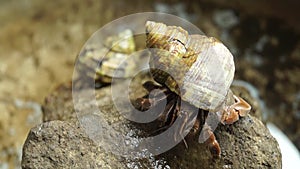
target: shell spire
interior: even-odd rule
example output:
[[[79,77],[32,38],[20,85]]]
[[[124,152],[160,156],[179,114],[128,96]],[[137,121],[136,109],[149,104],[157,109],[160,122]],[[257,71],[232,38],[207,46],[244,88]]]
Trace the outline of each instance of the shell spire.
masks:
[[[152,21],[147,21],[146,26],[147,42],[146,40],[147,47],[152,48],[156,48],[160,45],[163,45],[164,43],[157,41],[163,38],[160,38],[165,35],[167,30],[167,26],[164,24],[160,23],[156,23]]]

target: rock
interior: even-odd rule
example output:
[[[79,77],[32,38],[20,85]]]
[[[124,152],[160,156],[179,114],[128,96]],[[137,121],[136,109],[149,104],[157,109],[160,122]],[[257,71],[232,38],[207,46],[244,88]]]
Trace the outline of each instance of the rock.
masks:
[[[22,168],[102,168],[108,166],[112,168],[121,168],[122,166],[114,156],[109,156],[105,153],[102,152],[105,151],[98,146],[95,146],[94,142],[85,135],[76,124],[63,121],[52,121],[50,122],[46,122],[31,129],[30,133],[29,133],[23,149]]]
[[[214,132],[219,142],[222,149],[221,158],[217,159],[212,158],[205,144],[197,143],[198,135],[188,135],[186,139],[188,147],[182,142],[168,151],[156,156],[145,154],[142,159],[136,159],[121,157],[113,153],[107,152],[106,147],[113,146],[98,142],[93,142],[91,138],[98,139],[89,136],[79,124],[76,117],[82,115],[75,113],[72,101],[71,87],[69,83],[57,88],[47,99],[43,107],[44,113],[44,120],[51,122],[46,122],[36,127],[31,130],[24,145],[23,151],[22,168],[38,168],[42,167],[57,168],[89,168],[93,167],[98,168],[104,166],[108,168],[210,168],[281,168],[281,155],[278,144],[261,121],[251,115],[242,118],[237,122],[231,125],[224,125],[220,124]],[[102,112],[104,119],[117,131],[124,135],[131,133],[130,137],[138,141],[142,138],[149,135],[158,125],[154,122],[147,124],[138,124],[125,119],[115,108],[111,96],[111,88],[109,86],[96,90],[95,94],[97,103]],[[142,77],[132,84],[133,88],[138,95],[142,96],[146,93],[142,88],[134,85],[139,85],[148,78]],[[98,136],[116,139],[108,130],[104,130]],[[117,145],[114,150],[122,150],[122,145]],[[259,117],[259,112],[253,114]],[[241,94],[241,90],[236,92]],[[113,139],[111,144],[115,143]],[[260,110],[256,107],[255,110]],[[96,118],[91,120],[98,120]],[[95,128],[91,127],[93,131]],[[93,122],[90,126],[94,125]]]
[[[203,144],[199,144],[196,140],[189,142],[189,147],[187,150],[183,144],[176,147],[163,155],[172,168],[231,168],[276,168],[281,169],[281,155],[277,141],[271,135],[262,122],[250,115],[243,118],[232,125],[219,125],[215,132],[216,137],[222,149],[221,158],[212,160],[210,153]]]

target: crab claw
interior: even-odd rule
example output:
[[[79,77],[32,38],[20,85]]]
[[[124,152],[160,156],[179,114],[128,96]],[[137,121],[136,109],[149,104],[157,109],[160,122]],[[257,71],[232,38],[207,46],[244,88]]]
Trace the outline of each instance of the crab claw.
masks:
[[[251,106],[243,99],[242,98],[235,95],[233,95],[234,98],[236,103],[232,106],[235,106],[233,107],[237,112],[238,110],[238,114],[243,117],[244,116],[245,116],[250,112],[251,108]]]
[[[235,102],[235,103],[230,106],[224,111],[222,116],[221,121],[224,124],[231,124],[235,122],[239,119],[239,115],[240,116],[242,117],[247,115],[251,109],[251,106],[243,99],[242,98],[235,95],[233,95]]]

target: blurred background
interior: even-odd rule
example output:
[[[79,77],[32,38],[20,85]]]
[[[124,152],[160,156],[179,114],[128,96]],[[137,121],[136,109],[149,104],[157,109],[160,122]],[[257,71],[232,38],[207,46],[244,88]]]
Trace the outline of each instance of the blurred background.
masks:
[[[30,128],[42,122],[42,114],[41,105],[46,97],[58,84],[71,81],[75,59],[84,44],[92,34],[105,24],[115,19],[132,13],[153,11],[173,14],[186,19],[198,26],[206,35],[218,38],[229,48],[235,57],[236,71],[235,78],[246,81],[256,88],[251,88],[260,101],[264,115],[264,121],[272,122],[282,130],[296,146],[300,149],[300,22],[299,3],[295,0],[233,0],[229,1],[223,0],[190,0],[183,2],[176,0],[163,1],[155,0],[145,1],[131,0],[119,1],[89,0],[51,1],[29,0],[20,1],[14,0],[0,0],[0,169],[11,168],[19,168],[22,154],[22,146]]]

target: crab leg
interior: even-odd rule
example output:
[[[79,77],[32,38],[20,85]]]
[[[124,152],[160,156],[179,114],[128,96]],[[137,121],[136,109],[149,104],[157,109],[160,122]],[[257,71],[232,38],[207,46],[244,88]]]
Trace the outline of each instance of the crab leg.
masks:
[[[148,110],[151,106],[155,106],[156,105],[160,102],[166,99],[167,97],[167,89],[157,85],[150,81],[148,81],[143,84],[143,85],[146,90],[148,90],[148,92],[152,92],[152,93],[154,97],[152,98],[138,98],[135,103],[136,103],[138,108],[143,111],[146,110]],[[147,97],[149,96],[148,94]]]
[[[205,122],[200,133],[199,138],[199,143],[206,143],[213,157],[218,158],[219,158],[221,153],[221,149],[219,144],[213,132],[217,127],[220,121],[220,117],[218,114],[218,112],[209,112],[207,118],[206,116]]]
[[[214,157],[220,157],[221,151],[220,145],[219,144],[210,126],[206,123],[205,123],[202,130],[204,136],[208,138],[206,139],[205,143],[207,144],[209,149],[211,153]]]

